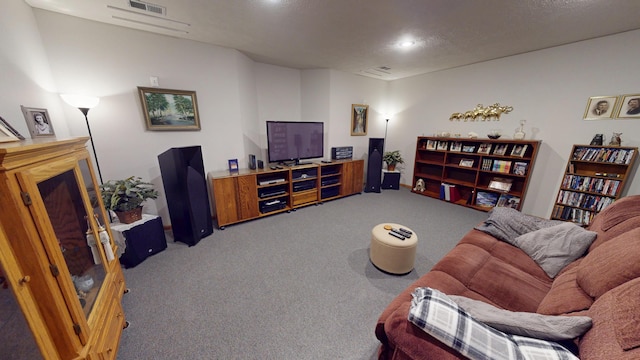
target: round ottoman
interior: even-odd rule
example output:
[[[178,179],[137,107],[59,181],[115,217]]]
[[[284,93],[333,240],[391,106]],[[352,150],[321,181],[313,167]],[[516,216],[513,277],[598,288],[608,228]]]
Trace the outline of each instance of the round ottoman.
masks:
[[[418,239],[417,235],[410,229],[404,226],[393,223],[383,223],[373,227],[370,250],[370,259],[374,266],[383,271],[394,274],[405,274],[410,272],[414,267],[415,258]],[[411,231],[412,235],[402,240],[389,234],[391,230],[385,229],[385,226],[390,227],[397,230],[401,228]]]

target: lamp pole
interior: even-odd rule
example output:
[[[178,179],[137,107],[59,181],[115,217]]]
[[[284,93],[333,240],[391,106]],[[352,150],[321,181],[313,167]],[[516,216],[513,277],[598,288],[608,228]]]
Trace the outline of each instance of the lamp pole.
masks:
[[[387,144],[386,145],[387,131],[388,127],[389,119],[386,119],[385,132],[383,147],[383,155],[384,153],[384,148],[385,148]]]
[[[98,175],[100,180],[100,184],[103,184],[103,181],[100,168],[96,150],[95,147],[94,142],[91,131],[90,126],[87,115],[90,109],[91,108],[80,107],[78,108],[84,115],[88,131],[90,138],[92,148],[94,157],[95,158]]]

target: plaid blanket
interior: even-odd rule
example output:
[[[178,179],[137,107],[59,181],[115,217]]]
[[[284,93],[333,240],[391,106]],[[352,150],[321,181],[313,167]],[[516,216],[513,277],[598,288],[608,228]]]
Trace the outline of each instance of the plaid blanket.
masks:
[[[473,360],[548,360],[579,360],[571,352],[554,342],[514,335],[504,333],[474,319],[446,295],[437,290],[429,288],[418,288],[412,294],[413,298],[408,320],[435,338]]]

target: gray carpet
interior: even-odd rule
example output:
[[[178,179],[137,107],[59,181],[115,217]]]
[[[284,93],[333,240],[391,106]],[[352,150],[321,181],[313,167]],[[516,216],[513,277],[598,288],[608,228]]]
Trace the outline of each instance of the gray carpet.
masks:
[[[378,344],[374,334],[375,321],[388,303],[409,284],[429,270],[472,227],[487,217],[485,213],[410,193],[407,188],[379,193],[365,193],[281,214],[230,226],[223,230],[217,230],[192,248],[168,239],[168,249],[146,260],[135,268],[123,270],[130,293],[124,296],[123,307],[131,326],[123,333],[118,360],[163,359],[374,359]],[[377,223],[396,222],[411,228],[419,235],[416,268],[406,276],[396,276],[382,273],[369,262],[368,255],[371,230]]]

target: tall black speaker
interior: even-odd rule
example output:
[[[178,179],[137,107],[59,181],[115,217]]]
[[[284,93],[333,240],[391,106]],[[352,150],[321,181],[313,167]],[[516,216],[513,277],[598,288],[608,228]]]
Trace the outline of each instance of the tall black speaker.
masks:
[[[384,138],[369,138],[369,145],[368,162],[367,173],[367,178],[365,192],[375,192],[380,193],[382,170],[382,160],[384,144]]]
[[[203,164],[201,146],[191,146],[193,147],[172,148],[158,155],[158,159],[171,221],[171,226],[175,241],[180,241],[192,246],[198,243],[200,239],[213,233],[213,227],[208,197],[206,177]]]

